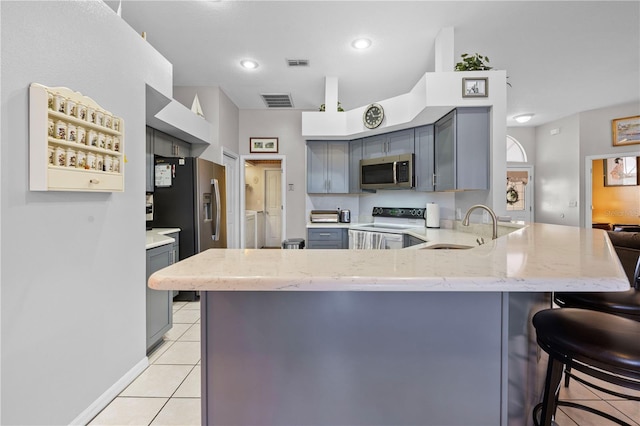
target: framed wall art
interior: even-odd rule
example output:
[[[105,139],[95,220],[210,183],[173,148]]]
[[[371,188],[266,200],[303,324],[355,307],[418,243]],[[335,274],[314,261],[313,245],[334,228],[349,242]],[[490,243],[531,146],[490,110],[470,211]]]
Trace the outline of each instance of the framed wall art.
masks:
[[[638,168],[640,164],[640,157],[631,156],[627,157],[623,157],[607,158],[603,160],[604,164],[604,187],[615,186],[635,186],[640,184],[638,177]]]
[[[634,144],[640,144],[640,116],[632,116],[612,120],[612,138],[613,146],[622,146]]]
[[[488,97],[488,78],[484,77],[485,78],[462,78],[462,96],[467,98],[472,97]]]
[[[278,153],[278,138],[268,137],[259,137],[253,138],[253,136],[250,140],[250,153]]]

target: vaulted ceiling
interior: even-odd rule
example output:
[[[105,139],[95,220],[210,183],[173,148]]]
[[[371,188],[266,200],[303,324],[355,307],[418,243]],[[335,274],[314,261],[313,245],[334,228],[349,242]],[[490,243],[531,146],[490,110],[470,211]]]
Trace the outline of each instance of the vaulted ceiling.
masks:
[[[267,108],[260,94],[289,93],[295,109],[316,110],[324,101],[324,76],[336,76],[339,82],[339,101],[348,110],[407,92],[426,71],[434,71],[434,39],[442,27],[454,27],[456,62],[462,53],[478,53],[490,57],[490,66],[508,71],[508,126],[518,126],[512,116],[529,112],[536,114],[527,126],[537,125],[587,110],[640,100],[640,1],[466,1],[122,1],[121,16],[138,33],[146,32],[147,41],[173,64],[175,86],[219,86],[240,109]],[[364,52],[353,49],[350,43],[358,37],[368,37],[374,44]],[[260,66],[252,71],[241,68],[240,61],[247,58],[255,59]],[[287,60],[308,59],[308,66],[289,67]],[[116,11],[119,1],[105,1]]]

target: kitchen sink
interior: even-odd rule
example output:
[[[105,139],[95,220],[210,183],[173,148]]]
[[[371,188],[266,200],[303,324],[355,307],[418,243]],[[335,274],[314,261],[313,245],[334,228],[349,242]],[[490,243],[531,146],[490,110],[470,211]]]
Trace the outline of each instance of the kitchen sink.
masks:
[[[456,249],[470,249],[475,247],[473,246],[464,245],[456,244],[448,244],[444,243],[442,244],[435,244],[431,246],[425,247],[423,249],[441,250]]]

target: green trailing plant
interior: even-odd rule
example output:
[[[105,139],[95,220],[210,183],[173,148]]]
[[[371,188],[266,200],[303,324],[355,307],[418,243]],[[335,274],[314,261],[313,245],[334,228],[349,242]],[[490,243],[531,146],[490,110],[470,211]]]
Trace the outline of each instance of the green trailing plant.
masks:
[[[337,105],[337,111],[340,112],[344,112],[344,110],[342,107],[340,102],[338,102]],[[326,107],[324,103],[320,106],[319,110],[320,112],[324,112],[326,109]]]
[[[490,61],[488,57],[480,55],[476,52],[473,56],[466,53],[461,55],[462,61],[455,64],[455,71],[486,71],[493,69],[488,64]]]

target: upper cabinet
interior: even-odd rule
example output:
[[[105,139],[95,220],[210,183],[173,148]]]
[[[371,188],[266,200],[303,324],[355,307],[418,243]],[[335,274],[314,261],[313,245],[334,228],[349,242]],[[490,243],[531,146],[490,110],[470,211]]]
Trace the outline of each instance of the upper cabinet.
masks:
[[[360,186],[360,161],[363,157],[363,139],[358,139],[350,141],[349,146],[349,193],[359,193],[363,192]]]
[[[191,156],[191,144],[163,132],[153,129],[153,150],[154,154],[165,157],[187,157]]]
[[[414,172],[415,178],[415,191],[485,190],[489,188],[490,152],[490,107],[461,107],[453,110],[438,120],[433,124],[349,141],[307,141],[307,193],[362,193],[360,186],[360,160],[403,154],[415,154]]]
[[[415,128],[415,161],[414,165],[415,183],[415,189],[418,191],[434,191],[434,124]]]
[[[307,141],[307,193],[349,193],[349,145],[348,141]]]
[[[365,159],[382,157],[390,155],[394,155],[414,153],[414,129],[409,129],[378,135],[367,137],[363,139],[363,158]]]
[[[452,111],[443,117],[434,124],[434,191],[463,190],[485,190],[489,188],[490,121],[488,107],[463,107]]]

